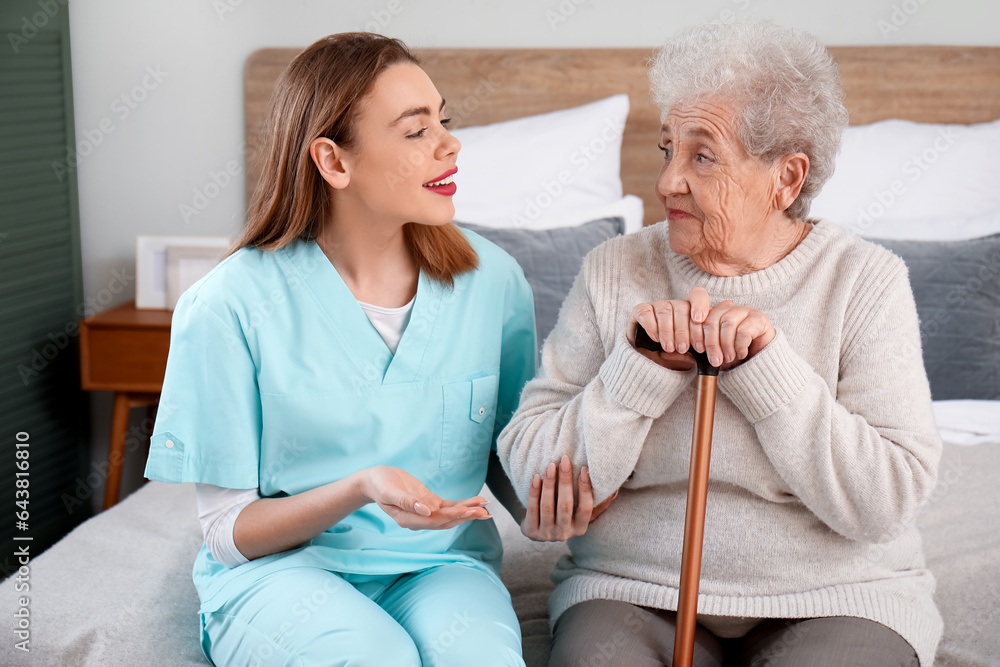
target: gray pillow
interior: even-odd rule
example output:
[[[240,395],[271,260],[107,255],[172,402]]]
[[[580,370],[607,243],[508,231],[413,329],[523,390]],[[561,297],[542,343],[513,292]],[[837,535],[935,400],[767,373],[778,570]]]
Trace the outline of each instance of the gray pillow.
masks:
[[[536,322],[538,348],[555,325],[560,307],[582,265],[583,258],[589,251],[612,237],[622,234],[624,230],[624,218],[612,217],[592,221],[578,226],[541,230],[518,228],[491,228],[465,223],[455,223],[482,236],[503,249],[519,263],[533,292]]]
[[[907,266],[919,316],[924,362],[930,383],[934,400],[967,399],[1000,400],[1000,234],[966,241],[912,241],[868,239],[887,248],[903,259]]]

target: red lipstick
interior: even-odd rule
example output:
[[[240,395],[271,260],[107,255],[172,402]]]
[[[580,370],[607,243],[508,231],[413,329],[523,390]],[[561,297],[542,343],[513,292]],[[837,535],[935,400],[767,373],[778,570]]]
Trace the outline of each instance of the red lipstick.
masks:
[[[423,184],[424,188],[441,195],[446,196],[450,196],[455,194],[457,190],[457,186],[453,181],[451,177],[459,170],[455,166],[434,179]]]

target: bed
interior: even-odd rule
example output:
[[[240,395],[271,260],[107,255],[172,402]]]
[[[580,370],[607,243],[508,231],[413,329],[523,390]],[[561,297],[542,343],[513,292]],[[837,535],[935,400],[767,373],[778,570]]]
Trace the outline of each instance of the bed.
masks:
[[[862,198],[849,200],[857,186],[830,183],[846,199],[830,199],[829,211],[841,207],[842,224],[880,240],[908,261],[921,315],[925,360],[932,382],[936,415],[945,445],[937,489],[919,518],[928,564],[938,580],[937,602],[946,624],[935,664],[944,667],[1000,665],[1000,500],[995,480],[1000,468],[1000,206],[989,208],[1000,194],[1000,178],[990,171],[974,184],[977,209],[952,211],[949,220],[931,215],[922,195],[943,198],[970,179],[966,154],[985,153],[993,163],[1000,144],[1000,106],[1000,48],[950,47],[846,47],[832,49],[841,67],[855,131],[842,156],[864,171],[873,152],[891,167],[884,183],[866,172]],[[427,50],[420,52],[425,67],[445,97],[466,149],[459,164],[465,173],[506,167],[494,152],[509,148],[504,131],[518,130],[538,151],[561,131],[584,143],[568,144],[569,177],[539,177],[535,190],[504,195],[508,201],[488,201],[489,190],[457,203],[456,220],[471,224],[520,260],[536,291],[540,339],[549,328],[583,254],[602,240],[663,218],[651,188],[661,157],[656,149],[658,113],[648,98],[644,64],[649,49],[571,50]],[[89,520],[31,563],[30,654],[16,650],[10,634],[0,649],[0,663],[50,665],[206,665],[198,640],[197,599],[189,571],[201,542],[193,487],[151,482],[113,508]],[[501,509],[494,514],[505,545],[503,579],[510,589],[521,624],[526,664],[544,666],[548,652],[548,572],[566,546],[529,542]],[[272,84],[297,49],[265,49],[250,56],[245,69],[245,102],[248,155],[259,145],[258,129]],[[915,172],[920,176],[896,189],[892,175],[911,180],[904,170],[910,155],[927,158],[928,146],[938,152],[933,161],[955,166]],[[944,126],[889,125],[870,133],[890,117],[930,124],[962,124],[969,141],[947,143]],[[14,578],[1,584],[0,614],[10,620],[19,606]],[[588,114],[546,116],[548,111],[587,107]],[[256,181],[258,169],[251,161],[247,169],[248,191]],[[621,175],[618,185],[606,182],[609,170]],[[520,125],[495,125],[534,116]]]

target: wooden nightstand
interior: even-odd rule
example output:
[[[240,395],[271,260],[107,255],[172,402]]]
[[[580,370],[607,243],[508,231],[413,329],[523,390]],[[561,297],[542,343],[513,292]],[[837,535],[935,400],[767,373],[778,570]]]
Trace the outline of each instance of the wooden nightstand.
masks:
[[[81,370],[81,385],[84,390],[105,390],[114,392],[114,406],[108,456],[108,469],[104,501],[104,510],[115,505],[119,500],[122,465],[125,453],[125,441],[129,410],[134,407],[157,406],[164,376],[169,345],[172,310],[136,309],[133,301],[97,314],[80,322]]]

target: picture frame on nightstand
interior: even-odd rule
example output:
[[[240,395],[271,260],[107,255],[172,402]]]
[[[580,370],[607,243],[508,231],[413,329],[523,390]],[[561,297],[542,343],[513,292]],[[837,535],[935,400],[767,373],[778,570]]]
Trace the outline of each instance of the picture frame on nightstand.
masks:
[[[136,240],[136,309],[172,309],[183,291],[210,270],[225,253],[231,243],[229,237],[159,236],[138,236]],[[172,291],[170,281],[170,268],[168,264],[168,254],[173,258],[175,276]]]
[[[169,245],[166,249],[166,277],[167,281],[166,302],[166,308],[173,310],[180,296],[190,287],[203,277],[218,263],[225,252],[225,248],[183,245]]]

